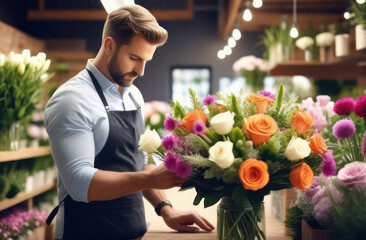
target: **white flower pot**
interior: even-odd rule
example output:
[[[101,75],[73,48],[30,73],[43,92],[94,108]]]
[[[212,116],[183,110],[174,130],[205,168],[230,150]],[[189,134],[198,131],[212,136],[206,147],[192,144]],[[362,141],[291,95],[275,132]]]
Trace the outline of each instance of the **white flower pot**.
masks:
[[[349,34],[339,34],[335,36],[335,53],[337,57],[340,57],[349,55]]]
[[[366,30],[363,29],[363,25],[362,24],[358,24],[357,26],[356,24],[355,31],[356,49],[357,50],[363,49],[366,48]]]
[[[309,62],[312,61],[312,52],[308,49],[304,51],[305,61],[305,62]]]
[[[43,169],[42,171],[40,171],[36,173],[35,174],[35,180],[34,189],[36,189],[40,188],[45,185],[45,177],[46,173]]]
[[[33,191],[34,187],[34,177],[32,176],[28,176],[26,180],[25,192],[29,192]]]

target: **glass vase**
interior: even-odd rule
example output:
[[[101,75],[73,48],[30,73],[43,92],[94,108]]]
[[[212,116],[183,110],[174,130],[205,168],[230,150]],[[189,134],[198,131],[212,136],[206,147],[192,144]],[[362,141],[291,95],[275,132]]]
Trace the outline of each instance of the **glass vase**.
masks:
[[[260,209],[259,214],[255,215],[248,199],[247,198],[239,204],[235,203],[232,198],[227,197],[223,197],[218,207],[217,214],[218,212],[217,221],[217,240],[255,240],[266,239],[265,234],[265,216],[264,205],[262,202]]]
[[[9,127],[11,128],[0,129],[0,151],[14,151],[19,149],[20,143],[20,124],[18,123],[14,123]]]

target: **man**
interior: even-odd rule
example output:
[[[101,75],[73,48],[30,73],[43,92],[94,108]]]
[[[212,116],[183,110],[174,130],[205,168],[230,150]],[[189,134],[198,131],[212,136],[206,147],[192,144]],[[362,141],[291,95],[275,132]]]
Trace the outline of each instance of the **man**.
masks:
[[[193,212],[180,212],[175,210],[167,200],[164,192],[157,189],[166,189],[181,185],[185,181],[162,166],[147,165],[146,157],[138,148],[138,140],[144,129],[143,118],[143,99],[141,93],[132,83],[139,76],[143,76],[146,62],[150,61],[157,47],[163,45],[167,39],[167,33],[147,10],[136,5],[124,7],[112,12],[108,17],[104,27],[102,45],[95,59],[88,61],[86,68],[59,88],[54,94],[46,107],[45,116],[45,124],[50,138],[52,153],[58,169],[59,177],[58,185],[60,206],[57,217],[55,238],[61,239],[140,239],[146,231],[146,227],[142,195],[156,208],[156,212],[161,215],[168,226],[179,231],[198,232],[199,228],[190,225],[195,224],[208,232],[214,228],[207,220]],[[55,216],[56,210],[50,216],[50,221]]]

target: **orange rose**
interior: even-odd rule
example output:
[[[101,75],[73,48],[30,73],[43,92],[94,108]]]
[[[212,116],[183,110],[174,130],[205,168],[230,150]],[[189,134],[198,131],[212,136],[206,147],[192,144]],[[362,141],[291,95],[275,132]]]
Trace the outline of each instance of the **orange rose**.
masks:
[[[256,191],[263,188],[265,186],[266,186],[269,181],[268,165],[264,162],[256,159],[251,158],[246,160],[241,164],[241,165],[238,171],[238,174],[241,181],[243,185],[243,188],[249,190]]]
[[[243,132],[247,134],[256,146],[257,145],[258,145],[268,141],[271,136],[276,133],[279,129],[277,124],[273,118],[271,116],[263,114],[257,114],[251,116],[244,120]]]
[[[191,132],[193,132],[193,127],[196,122],[200,121],[204,123],[206,123],[208,119],[206,115],[202,109],[198,109],[200,110],[194,110],[187,114],[182,120],[182,125]]]
[[[292,185],[296,188],[303,190],[305,190],[311,186],[313,181],[314,175],[312,169],[305,163],[301,163],[301,164],[293,168],[290,173],[289,176],[290,181]]]
[[[250,103],[255,102],[257,106],[256,110],[258,114],[259,113],[264,113],[267,109],[269,105],[274,105],[274,101],[272,99],[262,95],[258,94],[259,95],[252,93],[246,100]]]
[[[317,154],[322,154],[326,152],[327,152],[327,148],[326,144],[324,140],[320,134],[314,134],[312,138],[309,141],[309,145],[313,152]]]
[[[307,113],[301,110],[297,110],[292,117],[292,124],[295,128],[295,132],[298,134],[304,134],[310,127],[310,126],[314,125],[315,121],[313,117]]]

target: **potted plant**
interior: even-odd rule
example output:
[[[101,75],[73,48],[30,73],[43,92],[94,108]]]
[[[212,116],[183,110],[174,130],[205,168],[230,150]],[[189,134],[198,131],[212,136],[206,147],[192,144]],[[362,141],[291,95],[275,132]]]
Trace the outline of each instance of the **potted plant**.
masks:
[[[312,56],[311,49],[314,44],[314,39],[308,36],[304,36],[300,38],[295,43],[297,47],[304,51],[305,61],[308,62],[312,60],[313,59]]]
[[[356,50],[358,50],[366,48],[366,4],[364,3],[360,4],[355,0],[350,0],[351,5],[351,9],[354,21],[356,22],[355,32],[356,46]]]
[[[339,22],[336,27],[335,46],[335,55],[338,57],[346,56],[349,55],[349,22]]]
[[[320,51],[320,62],[325,63],[327,63],[329,59],[329,52],[330,48],[334,41],[334,34],[331,32],[323,32],[316,35],[316,43],[318,47],[319,45]]]

